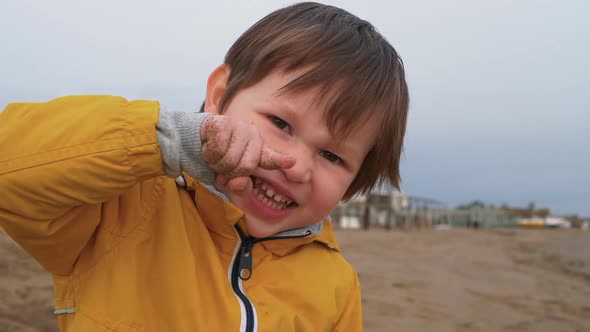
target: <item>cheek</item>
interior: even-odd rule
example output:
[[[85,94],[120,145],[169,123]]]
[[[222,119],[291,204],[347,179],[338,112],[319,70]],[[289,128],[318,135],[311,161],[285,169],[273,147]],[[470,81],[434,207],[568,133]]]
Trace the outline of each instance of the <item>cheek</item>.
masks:
[[[314,192],[317,193],[316,199],[329,209],[333,209],[340,201],[351,183],[353,178],[343,170],[335,170],[334,167],[321,167],[321,170],[317,170],[314,173],[315,180],[314,187]]]

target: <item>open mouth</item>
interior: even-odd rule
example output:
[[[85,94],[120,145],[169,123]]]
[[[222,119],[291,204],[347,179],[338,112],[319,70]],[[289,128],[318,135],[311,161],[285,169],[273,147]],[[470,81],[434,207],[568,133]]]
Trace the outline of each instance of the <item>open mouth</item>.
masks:
[[[291,198],[283,194],[278,193],[277,190],[268,183],[256,177],[251,176],[253,183],[253,192],[256,197],[265,205],[272,209],[279,210],[283,210],[295,207],[299,205]]]

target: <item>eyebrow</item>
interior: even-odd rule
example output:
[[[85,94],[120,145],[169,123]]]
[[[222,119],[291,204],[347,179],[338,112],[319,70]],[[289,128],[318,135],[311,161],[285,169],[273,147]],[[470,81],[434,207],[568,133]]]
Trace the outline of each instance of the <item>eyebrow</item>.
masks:
[[[290,103],[283,101],[278,101],[277,98],[278,97],[282,95],[276,93],[272,95],[274,98],[270,100],[270,104],[274,107],[282,110],[290,114],[293,114],[297,113],[295,108]]]

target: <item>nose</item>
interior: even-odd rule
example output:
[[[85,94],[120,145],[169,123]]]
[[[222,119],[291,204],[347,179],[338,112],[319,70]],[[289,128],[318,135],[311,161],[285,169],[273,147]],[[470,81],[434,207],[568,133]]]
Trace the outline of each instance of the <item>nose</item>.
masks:
[[[285,176],[289,181],[293,182],[302,183],[306,183],[311,181],[313,172],[313,165],[314,159],[312,153],[311,153],[305,149],[291,149],[287,153],[295,158],[296,162],[294,166],[288,169],[283,169]]]

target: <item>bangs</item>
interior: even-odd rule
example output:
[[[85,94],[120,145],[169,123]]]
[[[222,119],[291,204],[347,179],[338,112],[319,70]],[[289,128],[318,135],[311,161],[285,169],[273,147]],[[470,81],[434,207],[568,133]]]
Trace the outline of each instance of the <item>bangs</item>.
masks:
[[[371,119],[377,119],[382,125],[383,129],[390,125],[393,118],[391,111],[397,108],[403,95],[403,65],[397,56],[393,57],[390,52],[383,52],[379,57],[372,56],[369,51],[365,49],[352,56],[337,58],[333,57],[327,62],[310,64],[300,59],[290,62],[301,64],[297,66],[279,67],[284,69],[286,73],[312,67],[280,89],[279,93],[298,93],[312,91],[315,97],[314,102],[316,106],[322,105],[325,109],[325,120],[328,127],[334,137],[345,136],[362,126]]]

